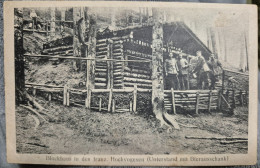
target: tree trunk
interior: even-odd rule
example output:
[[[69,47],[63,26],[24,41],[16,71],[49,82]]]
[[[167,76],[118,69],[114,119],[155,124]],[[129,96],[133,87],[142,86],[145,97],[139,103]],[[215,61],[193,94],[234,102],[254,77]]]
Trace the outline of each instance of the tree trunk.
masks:
[[[81,47],[78,37],[78,22],[80,18],[80,8],[78,7],[74,7],[73,10],[73,56],[76,57],[80,57],[81,55]],[[76,71],[78,71],[80,66],[80,61],[78,60],[74,60],[73,63],[73,69]]]
[[[88,58],[95,58],[96,54],[96,26],[97,28],[96,22],[97,18],[96,14],[93,14],[90,18],[89,24],[90,22],[89,33],[89,39],[88,54]],[[90,89],[94,89],[95,85],[95,61],[87,61],[87,66],[86,73],[87,77],[86,82],[86,87],[88,87]]]
[[[156,118],[160,120],[161,121],[161,125],[165,123],[163,119],[164,107],[164,96],[163,69],[163,49],[162,51],[163,45],[163,17],[164,19],[163,11],[159,10],[160,9],[153,8],[153,19],[154,23],[153,27],[152,54],[152,97],[153,113],[155,114]]]
[[[25,71],[24,73],[25,65],[24,58],[23,53],[24,55],[23,42],[23,9],[21,8],[15,10],[15,18],[14,22],[16,26],[15,29],[14,39],[15,47],[15,83],[16,89],[15,87],[16,93],[16,103],[19,104],[24,102],[24,95],[22,94],[25,90]],[[21,92],[18,91],[20,90]]]

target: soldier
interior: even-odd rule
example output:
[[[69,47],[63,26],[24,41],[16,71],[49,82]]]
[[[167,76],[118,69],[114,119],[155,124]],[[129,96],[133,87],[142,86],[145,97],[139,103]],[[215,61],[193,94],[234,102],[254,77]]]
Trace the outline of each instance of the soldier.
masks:
[[[215,84],[219,79],[219,77],[221,73],[222,66],[218,59],[216,58],[214,54],[211,54],[210,59],[209,57],[208,65],[211,71],[210,72],[210,76],[211,84],[210,89],[215,89]]]
[[[209,72],[210,70],[206,62],[204,57],[202,55],[201,51],[198,51],[196,52],[197,62],[193,71],[192,70],[193,75],[196,76],[196,75],[194,75],[196,72],[197,74],[197,86],[198,89],[208,89],[209,85]],[[203,85],[204,83],[204,87]]]
[[[173,53],[170,53],[169,56],[169,58],[165,60],[164,66],[166,75],[166,89],[168,89],[175,88],[173,89],[177,90],[179,89],[179,85],[178,72],[177,60],[173,55]]]
[[[30,13],[30,17],[33,21],[36,28],[37,28],[37,15],[34,9],[32,9]],[[29,28],[34,28],[32,26],[34,25],[30,23]]]
[[[180,89],[184,90],[187,89],[188,89],[188,69],[189,65],[187,60],[184,57],[183,59],[183,54],[181,53],[180,52],[177,63],[178,65],[179,73],[178,78],[179,76],[180,85]]]

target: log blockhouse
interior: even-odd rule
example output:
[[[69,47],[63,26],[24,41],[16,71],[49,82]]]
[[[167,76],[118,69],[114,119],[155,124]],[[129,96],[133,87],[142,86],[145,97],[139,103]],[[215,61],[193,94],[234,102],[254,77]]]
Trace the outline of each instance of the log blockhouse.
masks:
[[[152,53],[152,33],[153,29],[152,25],[145,25],[141,26],[130,27],[114,31],[106,29],[102,32],[97,32],[96,53],[96,59],[107,59],[122,60],[120,61],[114,61],[112,65],[109,61],[96,61],[95,76],[95,89],[99,89],[114,88],[118,89],[123,88],[133,88],[136,84],[138,88],[151,89],[152,87],[151,73],[152,73],[151,67]],[[195,55],[196,51],[201,50],[203,55],[207,60],[211,53],[211,52],[195,34],[182,22],[174,22],[170,23],[165,23],[163,26],[164,60],[169,54],[171,45],[175,48],[181,48],[185,55]],[[65,38],[52,41],[45,44],[43,54],[54,55],[66,55],[71,56],[73,53],[72,47],[73,43],[70,36]],[[127,60],[140,60],[145,62],[127,62]]]

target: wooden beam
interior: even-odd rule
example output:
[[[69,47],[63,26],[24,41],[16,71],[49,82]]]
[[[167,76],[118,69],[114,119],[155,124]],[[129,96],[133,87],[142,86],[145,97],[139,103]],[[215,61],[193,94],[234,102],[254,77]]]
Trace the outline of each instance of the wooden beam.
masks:
[[[99,101],[99,111],[101,111],[102,105],[102,98],[100,96]]]
[[[68,88],[66,96],[66,105],[69,106],[70,106],[70,93]]]
[[[64,86],[63,97],[63,105],[66,106],[67,104],[67,86]]]
[[[212,91],[209,92],[208,105],[208,112],[211,112],[211,108],[212,98]]]
[[[133,112],[135,112],[136,114],[137,110],[137,85],[134,85],[133,98]]]
[[[198,91],[196,94],[196,104],[195,113],[198,114],[199,114],[199,107],[200,99],[200,95]]]
[[[111,110],[112,99],[113,89],[110,89],[109,94],[108,107],[108,112],[112,111]]]
[[[174,90],[175,89],[171,88],[172,102],[173,113],[176,114],[175,100],[175,97]]]

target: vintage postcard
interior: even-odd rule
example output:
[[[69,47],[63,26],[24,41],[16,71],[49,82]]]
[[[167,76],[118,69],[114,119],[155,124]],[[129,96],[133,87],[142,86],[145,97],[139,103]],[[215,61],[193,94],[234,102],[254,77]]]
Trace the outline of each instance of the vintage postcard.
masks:
[[[4,52],[6,109],[7,157],[9,163],[79,165],[183,166],[216,165],[254,165],[257,160],[257,19],[257,7],[252,5],[203,4],[163,2],[119,2],[45,1],[4,2]]]

